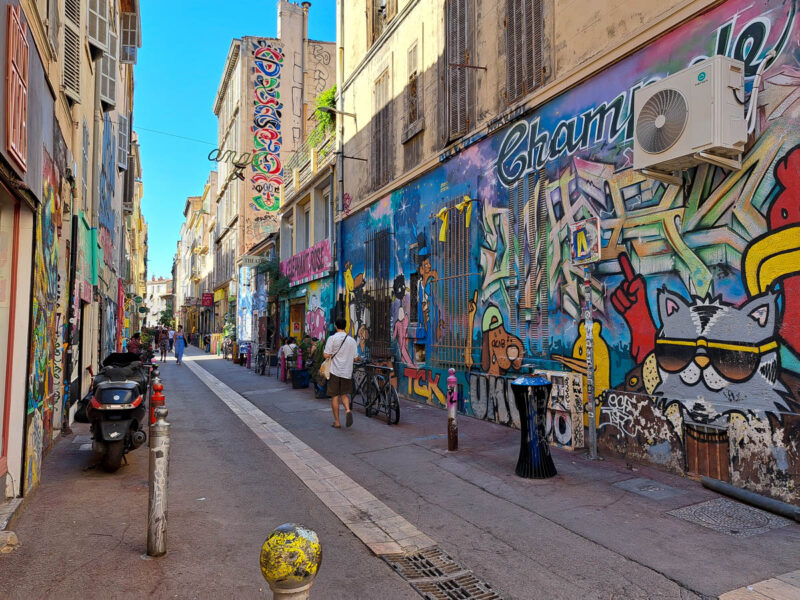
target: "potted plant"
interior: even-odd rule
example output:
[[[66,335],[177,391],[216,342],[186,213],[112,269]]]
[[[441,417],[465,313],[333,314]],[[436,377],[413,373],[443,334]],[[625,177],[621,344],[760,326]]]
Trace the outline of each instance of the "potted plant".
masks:
[[[308,336],[302,339],[298,345],[298,351],[295,357],[295,367],[289,370],[292,382],[292,387],[296,389],[309,387],[310,377],[308,366],[312,359],[312,342]]]
[[[327,379],[321,376],[319,372],[321,366],[324,360],[324,350],[327,338],[318,341],[315,346],[313,352],[309,369],[311,379],[314,383],[315,389],[315,396],[318,398],[327,398]]]

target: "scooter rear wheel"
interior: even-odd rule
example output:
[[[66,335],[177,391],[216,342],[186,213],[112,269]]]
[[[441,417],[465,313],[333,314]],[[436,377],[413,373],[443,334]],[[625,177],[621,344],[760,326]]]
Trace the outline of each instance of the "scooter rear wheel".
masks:
[[[114,472],[120,468],[124,451],[124,440],[112,442],[107,442],[107,450],[102,462],[103,468],[108,472]]]

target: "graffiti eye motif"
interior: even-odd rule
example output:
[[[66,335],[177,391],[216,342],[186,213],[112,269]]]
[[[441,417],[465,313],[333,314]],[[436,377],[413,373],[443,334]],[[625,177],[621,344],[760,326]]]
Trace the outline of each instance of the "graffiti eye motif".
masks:
[[[781,211],[781,216],[783,219],[787,219],[788,217],[788,211],[786,208],[782,208]]]
[[[638,377],[634,376],[630,378],[629,383],[630,386],[634,386],[637,385],[638,381]]]

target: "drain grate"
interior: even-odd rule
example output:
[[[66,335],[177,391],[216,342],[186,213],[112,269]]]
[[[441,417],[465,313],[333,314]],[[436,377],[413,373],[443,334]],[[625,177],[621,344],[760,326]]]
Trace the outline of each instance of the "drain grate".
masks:
[[[501,596],[487,583],[479,579],[470,571],[465,569],[439,548],[432,547],[410,555],[396,554],[381,557],[424,598],[428,600],[503,600]]]
[[[685,493],[685,491],[647,478],[636,478],[614,483],[613,486],[656,500],[662,500],[674,497]]]
[[[767,532],[771,529],[785,527],[793,522],[776,515],[724,498],[718,498],[668,512],[668,514],[719,532],[738,537],[747,537]]]

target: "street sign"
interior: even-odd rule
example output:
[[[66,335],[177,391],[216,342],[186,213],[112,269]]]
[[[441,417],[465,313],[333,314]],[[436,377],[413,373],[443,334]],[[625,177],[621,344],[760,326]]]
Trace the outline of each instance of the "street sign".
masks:
[[[142,297],[137,295],[137,296],[134,297],[134,301],[136,304],[140,304],[143,302],[143,298]]]
[[[597,217],[587,219],[570,224],[570,242],[572,261],[574,264],[581,265],[597,262],[600,258],[600,223]]]
[[[214,295],[211,293],[202,293],[202,306],[205,307],[209,307],[213,306],[214,301],[213,303]]]
[[[241,262],[241,266],[250,267],[256,267],[262,264],[266,259],[262,256],[242,256],[240,260]]]

